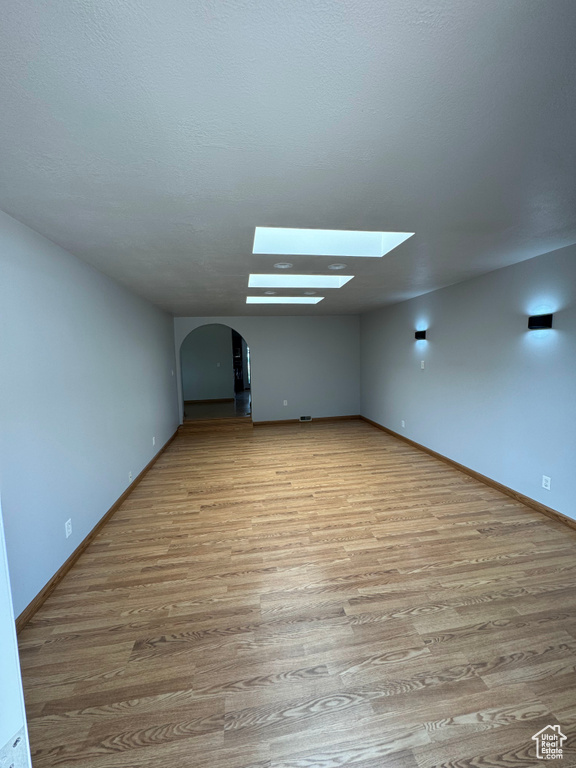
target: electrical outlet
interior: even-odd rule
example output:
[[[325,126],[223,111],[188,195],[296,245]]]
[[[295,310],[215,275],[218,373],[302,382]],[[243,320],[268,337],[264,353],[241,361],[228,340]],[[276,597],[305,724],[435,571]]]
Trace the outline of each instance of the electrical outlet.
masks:
[[[128,477],[130,482],[132,481],[133,477],[132,472],[129,472]]]
[[[155,436],[153,436],[152,441],[153,448],[156,444],[156,440]]]
[[[543,475],[542,478],[542,487],[547,490],[551,490],[551,479],[549,476]]]
[[[171,373],[172,378],[174,375],[174,371],[172,368]]]
[[[405,420],[402,420],[401,423],[402,428],[405,428],[406,426]]]
[[[24,726],[18,733],[14,734],[4,746],[0,748],[0,766],[3,768],[24,768],[31,765],[29,758],[29,751],[27,735]]]
[[[288,405],[288,401],[287,400],[283,400],[283,406],[287,406]]]
[[[68,519],[65,524],[65,532],[66,538],[70,537],[72,533],[72,523],[71,519]]]
[[[421,369],[424,370],[425,368],[425,361],[423,360],[421,360]]]

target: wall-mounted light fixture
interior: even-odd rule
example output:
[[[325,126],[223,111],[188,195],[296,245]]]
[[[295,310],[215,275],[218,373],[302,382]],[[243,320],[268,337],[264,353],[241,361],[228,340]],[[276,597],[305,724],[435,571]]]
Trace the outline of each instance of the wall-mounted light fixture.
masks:
[[[415,331],[415,339],[418,340],[426,340],[426,330]]]
[[[543,314],[537,315],[529,316],[528,321],[528,329],[533,330],[549,329],[552,328],[553,314]]]

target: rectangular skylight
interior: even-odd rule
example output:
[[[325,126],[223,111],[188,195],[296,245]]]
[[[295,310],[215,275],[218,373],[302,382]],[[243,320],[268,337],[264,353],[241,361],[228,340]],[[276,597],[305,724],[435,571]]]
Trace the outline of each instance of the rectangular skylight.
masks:
[[[316,304],[323,300],[325,297],[309,296],[249,296],[245,299],[247,304]]]
[[[342,257],[381,257],[395,248],[414,234],[403,232],[386,232],[304,229],[264,227],[255,227],[253,254],[286,255],[333,256]]]
[[[352,279],[355,276],[327,275],[306,275],[284,274],[250,274],[249,278],[248,287],[253,288],[315,288],[319,289],[330,288],[340,288]]]

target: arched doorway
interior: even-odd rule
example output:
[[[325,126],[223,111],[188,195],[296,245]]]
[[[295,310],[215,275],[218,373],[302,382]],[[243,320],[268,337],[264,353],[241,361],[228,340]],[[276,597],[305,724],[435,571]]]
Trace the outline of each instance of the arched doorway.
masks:
[[[184,421],[231,418],[247,419],[251,417],[251,384],[250,353],[248,345],[242,336],[229,326],[218,323],[201,326],[190,332],[183,341],[180,350],[181,377]]]

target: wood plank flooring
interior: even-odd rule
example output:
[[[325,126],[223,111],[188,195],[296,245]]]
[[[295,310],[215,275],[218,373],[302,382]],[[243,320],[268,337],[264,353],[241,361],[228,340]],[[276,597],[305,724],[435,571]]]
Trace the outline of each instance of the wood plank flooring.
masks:
[[[242,423],[187,425],[21,634],[20,645],[34,766],[95,768],[334,768],[529,767],[548,764],[536,760],[533,735],[547,724],[559,724],[567,737],[561,767],[576,766],[576,533],[361,421],[250,428]]]

